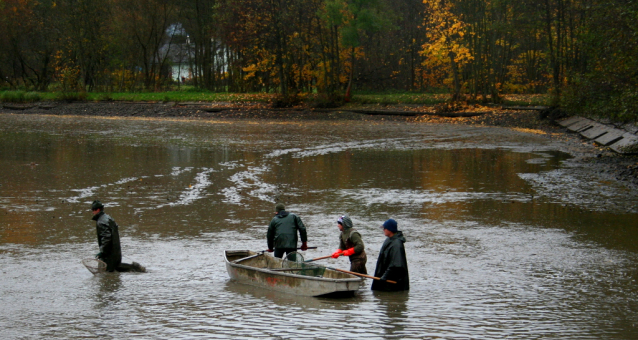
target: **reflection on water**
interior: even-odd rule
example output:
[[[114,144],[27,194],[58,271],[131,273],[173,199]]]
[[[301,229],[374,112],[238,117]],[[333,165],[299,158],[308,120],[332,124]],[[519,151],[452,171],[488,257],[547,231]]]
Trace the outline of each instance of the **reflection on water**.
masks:
[[[385,324],[385,337],[390,338],[409,338],[413,336],[415,332],[419,332],[418,327],[412,327],[414,320],[410,320],[407,305],[409,297],[409,292],[405,291],[397,292],[388,292],[372,291],[382,315],[380,322]]]
[[[120,289],[122,284],[119,273],[115,274],[101,275],[96,275],[95,279],[98,283],[97,286],[98,290],[96,293],[96,305],[94,309],[99,312],[100,311],[107,310],[117,305],[121,296],[118,293]]]
[[[561,152],[558,141],[504,129],[394,123],[374,125],[357,122],[258,122],[172,121],[0,115],[0,304],[0,325],[6,338],[124,338],[132,336],[159,338],[408,338],[636,338],[638,321],[636,193],[603,181]],[[224,249],[264,250],[266,229],[276,200],[283,200],[292,212],[299,213],[308,229],[310,250],[303,255],[308,259],[329,254],[339,245],[335,218],[347,212],[364,238],[371,273],[384,237],[378,226],[389,217],[396,218],[407,239],[406,247],[412,283],[410,292],[394,293],[370,292],[368,280],[355,298],[323,299],[285,295],[228,281],[222,254]],[[106,211],[119,223],[125,262],[137,261],[148,268],[148,273],[126,273],[92,276],[79,261],[96,253],[95,227],[89,209],[91,200],[98,198],[107,204]],[[322,264],[348,269],[347,259],[325,259]]]

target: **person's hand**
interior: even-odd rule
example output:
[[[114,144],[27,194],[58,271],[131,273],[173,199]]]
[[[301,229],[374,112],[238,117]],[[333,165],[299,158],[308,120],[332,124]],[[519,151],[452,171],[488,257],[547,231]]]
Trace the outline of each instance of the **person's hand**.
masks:
[[[101,258],[103,254],[104,253],[100,252],[96,254],[95,257],[97,259]]]
[[[343,251],[340,249],[336,250],[332,255],[332,258],[337,258],[343,254]]]
[[[349,249],[344,250],[342,255],[345,256],[350,256],[354,254],[355,252],[354,248],[349,248]]]
[[[273,252],[273,249],[267,249],[267,252]]]
[[[300,248],[302,251],[306,251],[308,249],[307,242],[302,242],[302,244]]]

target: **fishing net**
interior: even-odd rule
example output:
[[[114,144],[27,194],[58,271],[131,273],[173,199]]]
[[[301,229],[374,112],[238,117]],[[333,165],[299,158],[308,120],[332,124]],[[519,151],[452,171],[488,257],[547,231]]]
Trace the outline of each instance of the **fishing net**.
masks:
[[[104,262],[98,259],[92,258],[87,258],[82,260],[82,264],[93,274],[103,273],[106,272],[107,264]]]
[[[323,276],[326,268],[322,266],[317,265],[304,262],[303,255],[297,252],[291,252],[284,257],[282,261],[282,268],[287,269],[293,269],[289,272],[296,274],[301,275],[320,277]]]
[[[304,258],[303,255],[297,252],[291,252],[286,254],[282,261],[282,268],[301,268],[301,266],[304,262]]]

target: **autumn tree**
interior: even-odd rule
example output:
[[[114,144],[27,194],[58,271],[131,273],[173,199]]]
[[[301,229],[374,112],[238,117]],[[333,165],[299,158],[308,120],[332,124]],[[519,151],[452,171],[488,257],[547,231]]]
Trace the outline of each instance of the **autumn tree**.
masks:
[[[193,84],[198,87],[216,91],[223,90],[228,83],[229,78],[234,79],[231,75],[224,76],[225,72],[233,72],[223,63],[234,58],[227,55],[226,45],[222,42],[224,31],[232,22],[231,11],[232,1],[224,0],[193,0],[180,2],[180,15],[178,19],[182,24],[188,35],[188,54],[192,56],[191,64]],[[232,89],[237,90],[237,86]]]
[[[0,47],[0,77],[13,87],[24,87],[45,91],[53,78],[54,71],[53,64],[54,56],[59,47],[58,43],[61,36],[60,24],[57,19],[58,9],[55,1],[42,0],[38,1],[10,0],[2,0],[0,4]]]
[[[427,58],[424,66],[434,70],[439,69],[450,75],[445,81],[451,82],[451,86],[452,100],[455,101],[461,98],[462,83],[461,74],[463,66],[470,62],[473,58],[464,39],[467,32],[467,24],[462,20],[462,16],[455,12],[457,4],[450,0],[423,0],[426,6],[425,10],[428,15],[425,22],[427,41],[423,46],[423,53]]]
[[[110,29],[108,24],[111,20],[110,7],[106,1],[98,0],[63,0],[58,2],[63,27],[65,34],[62,48],[57,56],[57,61],[60,72],[68,72],[77,68],[78,72],[77,86],[86,87],[92,92],[100,83],[104,84],[104,78],[109,76],[104,72],[108,69],[110,41],[109,35]]]
[[[130,67],[140,68],[143,76],[145,89],[152,90],[161,85],[162,71],[168,64],[168,52],[161,53],[160,47],[166,44],[172,44],[172,37],[166,34],[168,27],[176,21],[178,6],[171,0],[141,0],[135,1],[113,0],[114,21],[114,26],[117,31],[116,36],[120,47],[121,57]]]
[[[385,79],[379,79],[385,82],[392,82],[387,86],[391,88],[413,90],[424,89],[421,66],[423,57],[419,54],[421,47],[425,42],[425,30],[422,26],[426,16],[423,0],[404,0],[402,1],[391,1],[390,5],[395,16],[394,29],[380,37],[382,44],[377,48],[373,46],[367,47],[367,56],[378,55],[378,60],[372,65],[378,65],[376,69],[371,69],[368,73],[382,74]]]
[[[567,70],[572,69],[570,76],[570,82],[566,85],[564,94],[561,98],[561,103],[569,112],[577,114],[587,114],[611,118],[623,121],[636,121],[638,117],[638,42],[635,35],[638,30],[638,3],[630,0],[613,1],[609,0],[587,1],[582,4],[581,11],[587,10],[582,17],[584,23],[579,26],[582,32],[578,36],[581,42],[579,51],[581,65],[574,70],[565,65]]]
[[[350,62],[349,66],[350,70],[348,78],[348,83],[345,97],[346,101],[350,100],[352,86],[354,75],[356,56],[356,49],[362,45],[362,41],[365,35],[373,34],[391,26],[390,15],[388,8],[380,1],[376,0],[348,0],[346,8],[348,19],[343,25],[342,29],[343,45],[350,50]]]

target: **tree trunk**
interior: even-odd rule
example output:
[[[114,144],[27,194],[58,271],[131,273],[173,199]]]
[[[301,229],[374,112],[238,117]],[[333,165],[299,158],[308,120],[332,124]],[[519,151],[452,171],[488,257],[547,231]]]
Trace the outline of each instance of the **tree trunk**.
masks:
[[[453,75],[453,86],[452,102],[460,100],[460,96],[461,88],[460,83],[458,66],[455,60],[456,54],[455,52],[451,51],[448,54],[448,55],[450,59],[451,67]]]

